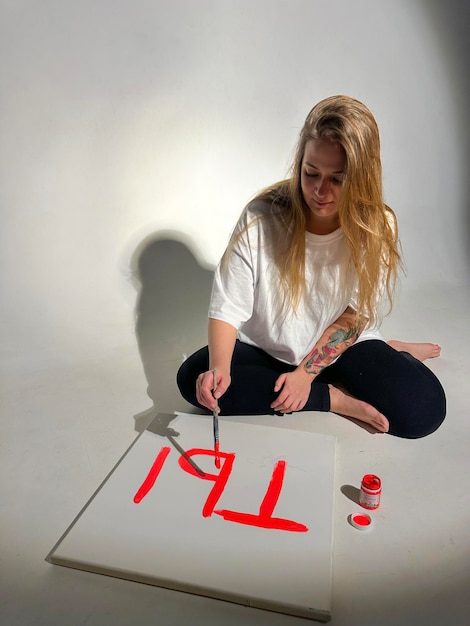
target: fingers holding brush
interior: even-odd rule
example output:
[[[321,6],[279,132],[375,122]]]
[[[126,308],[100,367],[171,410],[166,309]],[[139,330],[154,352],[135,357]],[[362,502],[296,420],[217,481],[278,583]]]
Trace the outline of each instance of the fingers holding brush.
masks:
[[[216,401],[213,395],[212,389],[213,387],[213,375],[211,371],[207,371],[200,374],[196,381],[196,396],[198,403],[207,408],[211,411],[213,411],[216,405]]]
[[[214,370],[208,370],[208,371],[201,373],[196,380],[196,398],[199,403],[212,411],[218,407],[218,400],[226,391],[230,385],[231,381],[231,375],[218,370],[217,369],[214,377]]]

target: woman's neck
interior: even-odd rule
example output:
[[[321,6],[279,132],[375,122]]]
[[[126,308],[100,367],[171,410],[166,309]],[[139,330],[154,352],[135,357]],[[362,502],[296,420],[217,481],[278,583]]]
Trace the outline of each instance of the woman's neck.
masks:
[[[326,235],[332,233],[340,227],[340,224],[338,216],[334,216],[331,218],[319,219],[314,217],[310,215],[307,218],[306,230],[312,234],[321,235]]]

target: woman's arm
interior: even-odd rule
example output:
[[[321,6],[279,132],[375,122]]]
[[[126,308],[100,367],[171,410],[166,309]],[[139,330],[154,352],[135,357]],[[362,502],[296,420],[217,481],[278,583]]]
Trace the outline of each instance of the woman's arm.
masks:
[[[349,306],[344,313],[330,326],[324,332],[317,343],[307,357],[300,363],[299,367],[303,367],[306,372],[314,377],[318,374],[357,340],[359,336],[364,328],[365,324],[358,324],[355,311]]]
[[[221,397],[228,388],[231,382],[231,378],[230,374],[232,357],[237,334],[236,328],[226,322],[209,317],[208,328],[209,370],[200,374],[196,382],[196,394],[198,402],[212,411],[216,408],[217,399]],[[216,390],[213,390],[213,370],[216,370]]]
[[[344,313],[332,324],[327,328],[310,352],[302,361],[293,372],[282,374],[276,381],[274,391],[281,391],[270,407],[277,411],[284,412],[300,411],[304,406],[309,397],[311,385],[315,377],[326,367],[356,341],[366,324],[358,324],[354,310],[348,307]]]

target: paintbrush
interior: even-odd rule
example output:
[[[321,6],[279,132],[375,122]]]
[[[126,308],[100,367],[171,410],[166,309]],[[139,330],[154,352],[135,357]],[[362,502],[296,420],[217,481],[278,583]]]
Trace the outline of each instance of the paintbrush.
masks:
[[[218,405],[217,400],[215,406],[213,410],[213,428],[214,440],[215,462],[216,469],[220,468],[219,449],[219,438],[218,415]],[[217,386],[216,379],[216,370],[214,369],[212,370],[213,376],[213,387],[212,391],[215,392]]]

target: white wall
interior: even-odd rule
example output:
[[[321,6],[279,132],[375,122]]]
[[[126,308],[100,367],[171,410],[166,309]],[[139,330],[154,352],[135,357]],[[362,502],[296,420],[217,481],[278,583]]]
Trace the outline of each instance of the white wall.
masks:
[[[10,366],[46,361],[68,364],[78,359],[137,351],[133,317],[137,294],[131,275],[132,256],[147,237],[162,230],[174,230],[206,267],[215,265],[242,206],[259,188],[284,176],[303,119],[315,101],[335,93],[346,93],[364,101],[374,111],[382,132],[386,198],[398,213],[410,287],[428,282],[465,281],[468,268],[465,179],[468,167],[468,123],[462,124],[469,75],[458,55],[462,53],[464,2],[446,2],[446,13],[438,11],[439,2],[412,0],[155,0],[1,0],[0,39],[1,86],[0,159],[2,332]]]

